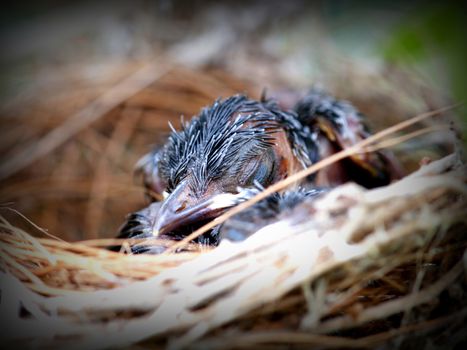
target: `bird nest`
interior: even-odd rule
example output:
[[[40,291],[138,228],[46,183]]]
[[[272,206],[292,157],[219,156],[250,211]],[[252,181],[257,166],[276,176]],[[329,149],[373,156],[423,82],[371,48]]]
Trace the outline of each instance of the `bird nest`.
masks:
[[[411,346],[439,348],[460,343],[466,339],[467,298],[465,273],[467,265],[466,171],[459,152],[435,161],[429,162],[408,176],[385,187],[369,190],[350,183],[339,186],[316,200],[298,205],[291,216],[263,228],[245,241],[236,243],[224,241],[214,249],[189,244],[184,252],[155,255],[126,255],[101,248],[116,240],[97,239],[74,242],[53,238],[38,238],[3,218],[0,225],[1,255],[0,260],[2,337],[6,343],[32,347],[104,348],[137,346],[143,348],[198,348],[202,349],[312,347],[324,348],[405,347]],[[110,93],[99,105],[111,104],[100,112],[107,113],[122,101]],[[128,140],[125,118],[112,134]],[[61,128],[69,136],[86,125],[77,126],[76,122]],[[90,191],[106,189],[114,183],[96,181]],[[109,141],[107,152],[118,156],[119,148]],[[52,149],[56,140],[48,134],[43,145]],[[203,90],[204,97],[219,93],[219,89]],[[360,150],[356,148],[340,154],[334,160]],[[75,120],[91,115],[86,109]],[[158,103],[168,105],[170,101],[162,98]],[[127,108],[124,112],[131,115],[135,111]],[[99,208],[94,201],[88,208]],[[97,174],[106,173],[98,166]],[[211,79],[205,86],[214,86]],[[166,241],[160,244],[174,245]]]

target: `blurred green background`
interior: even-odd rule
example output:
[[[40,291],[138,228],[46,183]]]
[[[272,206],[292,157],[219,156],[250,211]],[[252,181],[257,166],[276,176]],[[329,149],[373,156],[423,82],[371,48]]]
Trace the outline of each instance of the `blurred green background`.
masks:
[[[224,1],[145,1],[73,2],[57,0],[5,4],[0,14],[0,22],[2,54],[0,58],[2,76],[1,99],[2,105],[8,105],[38,84],[44,67],[58,66],[72,63],[98,67],[119,60],[142,60],[168,52],[184,65],[217,64],[237,74],[269,83],[265,77],[274,74],[282,75],[291,85],[304,86],[320,82],[326,86],[352,64],[375,74],[396,69],[433,90],[446,101],[461,102],[467,99],[467,86],[464,66],[467,61],[466,38],[466,7],[462,2],[390,1]],[[467,121],[466,107],[460,109],[464,126]],[[54,75],[52,68],[47,73],[49,80]]]

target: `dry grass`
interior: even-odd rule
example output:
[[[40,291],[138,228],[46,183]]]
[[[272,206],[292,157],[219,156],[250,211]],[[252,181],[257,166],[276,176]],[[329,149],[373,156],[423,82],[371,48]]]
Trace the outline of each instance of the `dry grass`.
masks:
[[[467,223],[464,211],[467,191],[465,169],[453,155],[429,165],[409,177],[384,188],[369,191],[352,184],[340,186],[318,201],[301,206],[293,218],[266,227],[246,241],[236,244],[225,242],[213,250],[154,256],[124,255],[93,247],[103,242],[69,243],[52,239],[36,239],[5,221],[2,225],[2,318],[16,328],[5,335],[26,344],[95,348],[127,345],[150,338],[156,339],[151,346],[166,345],[174,349],[189,346],[204,348],[254,347],[267,345],[296,344],[303,346],[320,345],[326,347],[372,347],[388,341],[412,341],[416,334],[452,327],[465,321],[465,253],[467,246],[465,234]]]
[[[127,65],[96,88],[75,81],[71,87],[59,86],[46,97],[4,111],[3,122],[12,124],[9,135],[1,140],[1,151],[9,154],[9,166],[3,165],[0,193],[4,205],[0,230],[1,320],[4,327],[2,336],[8,344],[80,348],[123,347],[138,343],[141,348],[283,348],[291,344],[299,348],[354,348],[387,346],[441,346],[463,340],[467,301],[465,285],[466,217],[466,176],[459,154],[448,156],[385,188],[368,191],[351,184],[338,187],[320,200],[300,206],[292,218],[266,227],[246,241],[236,244],[223,243],[215,249],[204,250],[192,245],[186,253],[152,256],[119,254],[100,248],[110,243],[125,215],[144,206],[141,188],[131,182],[131,170],[137,159],[155,143],[161,143],[168,130],[167,120],[178,126],[180,114],[189,117],[218,97],[245,91],[258,98],[262,87],[215,69],[193,70],[165,63],[160,65]],[[421,153],[439,158],[453,148],[448,139],[441,138],[439,147],[403,149],[405,164],[411,169],[417,168]],[[424,131],[433,131],[444,123],[437,120],[437,126],[411,131],[348,151],[354,152],[397,144]],[[376,117],[387,125],[401,120],[407,114],[394,115],[394,107],[386,114],[382,109]],[[375,108],[372,101],[370,106],[358,105],[362,110]],[[143,80],[133,79],[147,70]],[[34,226],[17,212],[23,214],[38,226]],[[271,94],[280,92],[274,85]]]

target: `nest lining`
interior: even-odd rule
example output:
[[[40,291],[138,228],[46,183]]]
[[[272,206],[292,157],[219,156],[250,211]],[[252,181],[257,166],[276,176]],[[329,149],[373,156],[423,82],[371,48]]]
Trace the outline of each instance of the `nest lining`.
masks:
[[[4,221],[1,226],[2,317],[7,327],[7,341],[24,345],[86,348],[123,347],[139,342],[150,348],[226,348],[266,346],[276,348],[289,344],[301,347],[318,345],[325,348],[372,347],[383,344],[446,344],[442,334],[453,334],[449,341],[460,340],[465,333],[462,325],[467,317],[465,285],[466,251],[466,185],[465,166],[460,163],[458,155],[452,155],[423,167],[418,171],[395,183],[379,189],[366,190],[354,184],[341,185],[319,200],[300,206],[290,218],[265,227],[244,242],[236,243],[225,242],[210,251],[193,250],[188,252],[155,256],[117,254],[92,245],[95,241],[72,243],[50,239],[38,239]]]

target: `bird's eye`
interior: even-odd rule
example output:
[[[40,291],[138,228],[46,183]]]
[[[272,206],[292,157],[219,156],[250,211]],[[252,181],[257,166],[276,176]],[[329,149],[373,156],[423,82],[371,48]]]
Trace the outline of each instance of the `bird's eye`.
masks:
[[[149,153],[139,160],[135,168],[135,175],[139,175],[142,176],[143,183],[146,189],[146,196],[152,201],[159,201],[163,199],[163,193],[167,187],[167,181],[160,175],[159,170],[159,165],[160,153],[154,151]]]
[[[241,179],[241,183],[245,186],[250,186],[257,182],[264,186],[268,186],[273,181],[274,175],[274,166],[273,155],[267,152],[259,159],[255,159],[251,160],[244,168],[244,174]]]
[[[261,160],[254,174],[254,180],[260,183],[261,184],[266,185],[265,182],[267,182],[269,176],[270,170],[270,168],[266,162],[262,161]]]

